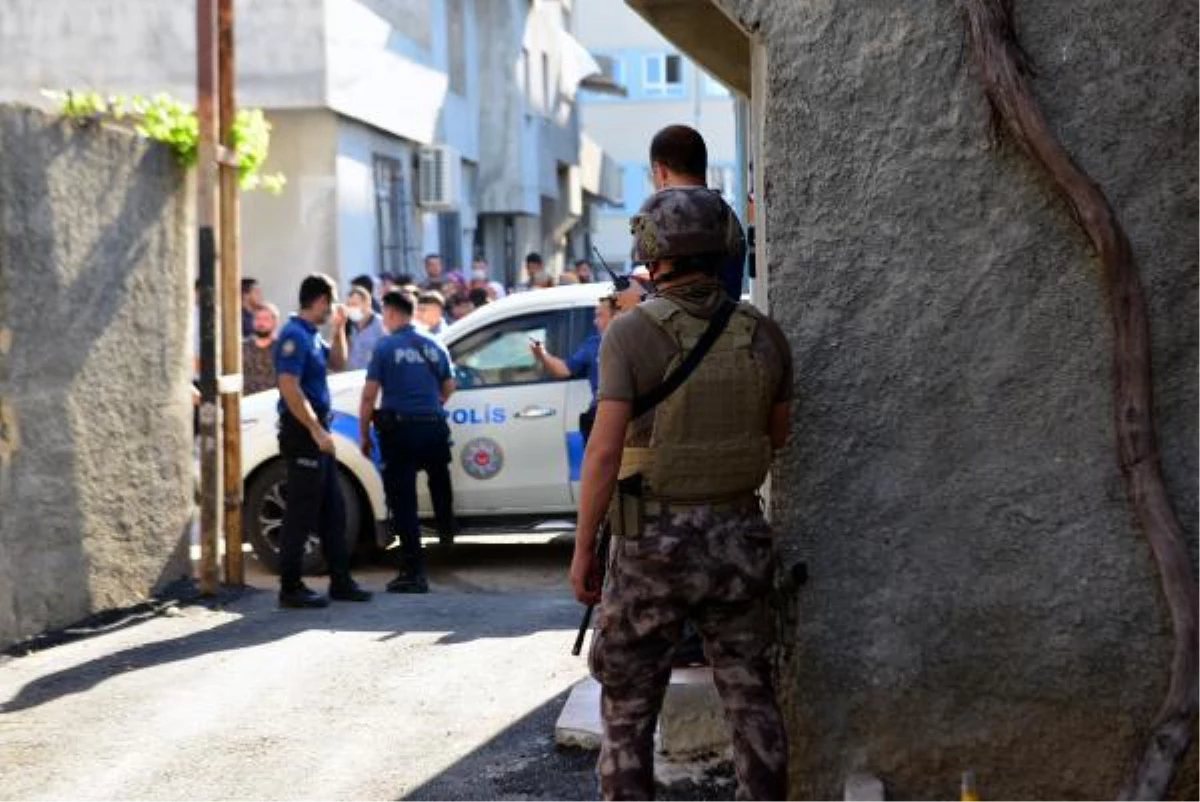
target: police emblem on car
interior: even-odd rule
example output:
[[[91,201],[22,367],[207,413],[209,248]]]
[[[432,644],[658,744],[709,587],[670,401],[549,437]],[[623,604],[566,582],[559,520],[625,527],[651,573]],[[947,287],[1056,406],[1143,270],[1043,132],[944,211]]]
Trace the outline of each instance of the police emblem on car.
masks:
[[[501,446],[495,441],[489,438],[483,437],[473,439],[466,443],[461,452],[460,461],[465,473],[475,479],[486,480],[493,478],[502,470],[504,463],[504,455]]]

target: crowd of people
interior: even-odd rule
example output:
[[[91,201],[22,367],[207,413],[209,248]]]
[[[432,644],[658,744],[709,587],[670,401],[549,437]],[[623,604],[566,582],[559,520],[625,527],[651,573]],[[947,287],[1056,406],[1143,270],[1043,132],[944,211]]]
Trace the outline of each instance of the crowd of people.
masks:
[[[579,259],[555,278],[550,275],[540,254],[532,251],[525,257],[523,265],[524,281],[509,290],[492,278],[487,261],[482,257],[475,258],[468,277],[458,270],[444,271],[441,255],[429,253],[424,259],[424,278],[418,279],[406,274],[397,275],[385,272],[376,278],[366,273],[351,279],[346,297],[347,319],[344,325],[349,347],[346,370],[362,370],[368,367],[371,355],[378,342],[388,334],[382,311],[382,299],[394,289],[406,296],[413,305],[413,326],[420,331],[434,337],[475,310],[512,292],[522,292],[550,287],[590,283],[596,279],[588,259]],[[242,279],[243,394],[250,394],[277,387],[272,363],[272,353],[283,321],[277,306],[264,298],[261,286],[255,278]],[[646,269],[638,266],[630,276],[634,288],[625,294],[626,306],[645,294],[649,279]]]

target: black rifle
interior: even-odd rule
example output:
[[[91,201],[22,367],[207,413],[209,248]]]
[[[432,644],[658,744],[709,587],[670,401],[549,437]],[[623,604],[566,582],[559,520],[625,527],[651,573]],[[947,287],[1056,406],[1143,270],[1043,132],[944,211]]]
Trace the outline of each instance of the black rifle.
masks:
[[[611,539],[611,528],[606,520],[602,525],[597,537],[595,548],[596,568],[595,572],[597,585],[596,590],[602,587],[607,564]],[[572,656],[580,656],[590,624],[595,605],[588,605],[584,614],[571,652]]]

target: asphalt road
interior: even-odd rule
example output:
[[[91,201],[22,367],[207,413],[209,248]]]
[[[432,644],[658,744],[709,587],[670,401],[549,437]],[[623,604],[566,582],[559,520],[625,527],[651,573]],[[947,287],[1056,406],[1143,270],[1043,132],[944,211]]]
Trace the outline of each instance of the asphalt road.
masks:
[[[149,621],[0,663],[0,798],[46,799],[595,799],[594,754],[555,749],[552,729],[567,692],[587,671],[583,661],[568,654],[581,611],[564,584],[571,543],[562,535],[516,541],[485,538],[430,551],[432,593],[423,597],[379,594],[370,605],[337,604],[323,611],[278,611],[271,578],[252,571],[252,582],[261,589],[216,609],[190,605]],[[391,572],[377,568],[359,572],[360,582],[381,591]]]

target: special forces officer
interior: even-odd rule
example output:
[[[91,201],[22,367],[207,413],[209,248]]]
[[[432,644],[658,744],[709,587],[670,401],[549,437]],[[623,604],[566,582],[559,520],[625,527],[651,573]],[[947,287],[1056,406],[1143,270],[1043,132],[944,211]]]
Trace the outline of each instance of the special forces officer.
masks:
[[[416,330],[412,322],[414,307],[411,298],[395,290],[383,298],[384,325],[392,333],[377,344],[368,368],[360,405],[360,446],[364,455],[371,456],[370,424],[373,419],[380,442],[385,490],[394,528],[401,541],[404,568],[386,588],[391,593],[426,593],[428,588],[420,537],[416,485],[418,471],[426,471],[440,537],[452,539],[455,529],[450,473],[450,434],[443,407],[455,388],[449,356],[439,343]],[[375,411],[376,401],[382,391],[380,410]]]
[[[372,596],[351,579],[345,529],[344,503],[338,481],[334,442],[329,432],[331,401],[327,378],[327,366],[339,369],[346,363],[345,310],[336,303],[336,288],[330,277],[314,273],[303,280],[299,293],[300,311],[283,327],[273,353],[280,394],[279,411],[279,450],[287,465],[288,504],[285,509],[280,549],[280,606],[296,608],[327,607],[328,599],[306,588],[301,579],[304,548],[310,532],[317,531],[330,575],[329,597],[341,601],[367,601]],[[323,339],[317,327],[332,322],[333,347]]]
[[[717,192],[700,187],[667,188],[650,197],[632,219],[635,261],[647,263],[659,295],[612,321],[602,342],[598,414],[585,457],[575,547],[570,576],[578,600],[601,605],[590,658],[591,670],[602,686],[603,740],[598,770],[605,799],[650,799],[653,793],[653,735],[685,618],[697,622],[732,731],[739,799],[783,799],[786,792],[786,738],[772,683],[769,660],[770,635],[766,604],[774,567],[773,540],[756,493],[768,473],[772,455],[787,439],[792,380],[791,353],[779,327],[752,307],[729,298],[716,277],[722,262],[741,245],[741,227]],[[595,585],[594,537],[612,499],[609,520],[616,536],[602,599]]]

